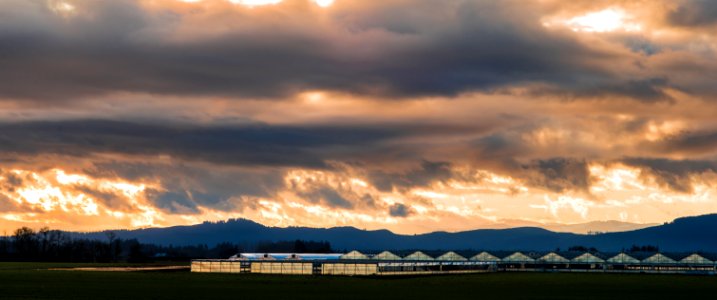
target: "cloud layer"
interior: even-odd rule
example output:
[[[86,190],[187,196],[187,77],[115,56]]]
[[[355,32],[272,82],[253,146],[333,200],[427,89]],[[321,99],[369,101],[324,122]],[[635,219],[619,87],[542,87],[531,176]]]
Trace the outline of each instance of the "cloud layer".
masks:
[[[715,80],[715,13],[708,1],[589,2],[539,1],[392,0],[384,1],[337,0],[327,8],[305,0],[285,0],[277,4],[250,7],[228,1],[123,0],[111,1],[69,0],[10,0],[0,3],[0,183],[0,226],[7,228],[30,224],[82,230],[184,224],[242,216],[272,225],[332,226],[337,225],[390,229],[407,233],[533,224],[567,224],[606,220],[645,223],[664,222],[683,215],[717,212],[714,181],[717,174]]]

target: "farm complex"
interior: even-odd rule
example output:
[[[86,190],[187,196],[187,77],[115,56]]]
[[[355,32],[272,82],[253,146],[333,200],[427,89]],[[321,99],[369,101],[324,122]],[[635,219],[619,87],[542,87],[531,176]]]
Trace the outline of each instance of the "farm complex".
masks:
[[[343,254],[242,253],[227,259],[193,260],[191,264],[191,272],[216,273],[243,273],[305,275],[338,275],[361,276],[419,275],[494,272],[586,272],[631,273],[700,274],[715,275],[717,266],[713,255],[695,253],[687,254],[643,253],[614,253],[610,254],[585,252],[581,253],[570,252],[526,253],[483,252],[470,254],[453,252],[435,254],[421,251],[401,255],[386,251],[375,254],[365,254],[358,251],[353,251]]]

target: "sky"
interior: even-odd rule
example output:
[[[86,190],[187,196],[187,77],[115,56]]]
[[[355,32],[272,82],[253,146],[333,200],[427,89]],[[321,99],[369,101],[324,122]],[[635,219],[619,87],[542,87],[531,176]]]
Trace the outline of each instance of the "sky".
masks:
[[[680,217],[717,212],[717,23],[717,5],[708,0],[582,1],[534,0],[315,0],[1,0],[0,5],[0,231],[9,232],[21,226],[87,231],[106,229],[164,227],[243,217],[269,226],[352,226],[363,229],[387,229],[404,234],[518,226],[558,226],[613,220],[605,231],[624,223],[657,224]]]

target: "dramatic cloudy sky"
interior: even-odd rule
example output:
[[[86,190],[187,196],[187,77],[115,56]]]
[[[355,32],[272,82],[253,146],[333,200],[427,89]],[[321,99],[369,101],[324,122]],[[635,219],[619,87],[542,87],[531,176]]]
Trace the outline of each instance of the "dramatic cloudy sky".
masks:
[[[384,228],[404,233],[542,224],[547,227],[609,220],[642,224],[666,222],[681,216],[717,213],[717,5],[709,0],[579,1],[537,0],[320,0],[0,0],[0,230],[9,231],[19,226],[88,230],[193,224],[208,220],[246,218],[271,226],[351,226],[370,229]]]

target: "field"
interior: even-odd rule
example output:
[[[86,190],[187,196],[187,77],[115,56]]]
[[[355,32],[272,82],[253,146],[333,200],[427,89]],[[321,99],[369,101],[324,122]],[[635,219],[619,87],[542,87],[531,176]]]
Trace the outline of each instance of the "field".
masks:
[[[578,274],[533,273],[505,273],[419,277],[378,278],[319,277],[212,274],[199,274],[186,271],[160,272],[96,272],[47,270],[60,267],[95,267],[99,265],[8,263],[0,263],[0,299],[94,299],[103,298],[126,299],[204,299],[208,298],[227,299],[440,299],[649,299],[665,299],[710,298],[717,293],[717,277],[709,276]]]

